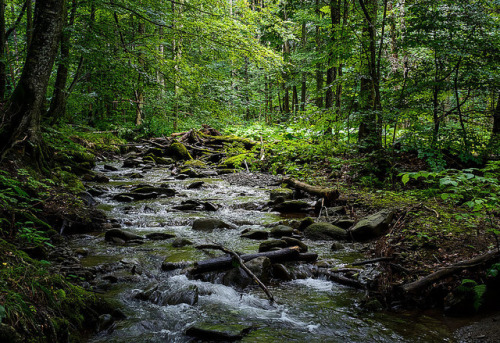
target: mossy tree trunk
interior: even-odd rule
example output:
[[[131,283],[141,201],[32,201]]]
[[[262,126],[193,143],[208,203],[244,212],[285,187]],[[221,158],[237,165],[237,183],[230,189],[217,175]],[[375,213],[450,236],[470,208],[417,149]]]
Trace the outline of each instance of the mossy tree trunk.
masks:
[[[44,104],[47,86],[57,52],[62,28],[65,0],[40,0],[36,2],[33,34],[21,77],[0,118],[0,161],[17,144],[22,144],[33,154],[32,158],[38,159],[42,158],[40,153],[42,144],[40,124],[41,110]]]

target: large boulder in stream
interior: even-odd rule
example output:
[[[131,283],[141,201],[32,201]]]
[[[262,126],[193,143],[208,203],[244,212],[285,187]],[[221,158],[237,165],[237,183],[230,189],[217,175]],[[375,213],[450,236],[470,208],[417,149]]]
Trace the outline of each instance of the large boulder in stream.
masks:
[[[375,238],[383,235],[387,230],[393,218],[394,212],[393,210],[386,209],[366,217],[359,221],[350,231],[353,238],[358,241],[363,241]]]
[[[277,226],[272,228],[270,232],[271,234],[271,236],[279,238],[284,236],[288,236],[289,237],[293,235],[293,230],[291,227],[284,225],[279,225]]]
[[[192,229],[196,231],[201,231],[210,232],[217,228],[230,229],[237,229],[234,225],[227,223],[219,219],[213,218],[198,218],[200,219],[196,219],[193,223]]]
[[[347,231],[341,228],[336,226],[329,223],[315,223],[308,226],[304,231],[304,236],[312,240],[343,240],[347,238]]]

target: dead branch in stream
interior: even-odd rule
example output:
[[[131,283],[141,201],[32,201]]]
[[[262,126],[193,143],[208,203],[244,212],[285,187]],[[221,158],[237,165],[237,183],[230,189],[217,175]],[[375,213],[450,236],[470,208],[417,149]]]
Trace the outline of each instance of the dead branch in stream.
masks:
[[[309,194],[314,195],[320,197],[324,199],[325,206],[328,206],[340,196],[338,190],[330,188],[315,186],[310,185],[294,179],[292,178],[284,177],[283,182],[293,188],[301,190]]]
[[[310,262],[317,259],[317,254],[309,253],[300,253],[297,249],[286,248],[280,250],[250,254],[240,255],[241,259],[245,262],[247,262],[258,257],[266,257],[270,259],[271,263],[279,263],[291,261],[305,261]],[[227,270],[232,268],[232,258],[229,256],[224,256],[196,262],[190,272],[193,275],[214,271]],[[214,245],[202,245],[196,247],[199,249],[204,249]]]
[[[390,261],[394,259],[394,257],[378,257],[380,258],[376,258],[362,261],[351,263],[352,266],[359,266],[363,265],[376,263],[379,262]]]
[[[252,271],[245,265],[245,261],[243,261],[241,257],[235,252],[224,247],[220,245],[216,245],[212,244],[213,245],[208,245],[203,248],[215,249],[220,250],[232,256],[238,263],[239,267],[243,269],[247,274],[250,277],[254,280],[265,293],[268,297],[271,303],[271,304],[275,302],[274,297],[268,289]]]
[[[500,251],[491,251],[485,254],[477,256],[469,260],[463,261],[457,263],[443,268],[431,274],[413,282],[402,285],[401,288],[405,293],[414,293],[419,291],[448,276],[458,273],[465,269],[469,269],[478,267],[495,261],[500,259]]]

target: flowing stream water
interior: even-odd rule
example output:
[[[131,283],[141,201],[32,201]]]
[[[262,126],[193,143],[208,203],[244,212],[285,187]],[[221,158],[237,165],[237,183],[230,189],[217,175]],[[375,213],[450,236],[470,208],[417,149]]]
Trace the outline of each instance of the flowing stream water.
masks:
[[[239,290],[223,285],[217,277],[213,282],[191,279],[179,272],[165,272],[160,269],[163,262],[197,261],[224,254],[220,252],[209,253],[195,249],[192,245],[176,248],[172,246],[172,240],[144,240],[144,244],[129,244],[119,245],[106,242],[103,234],[78,236],[73,246],[87,249],[89,254],[81,260],[84,267],[91,267],[98,272],[97,287],[106,290],[105,296],[119,305],[127,317],[91,338],[89,342],[189,342],[194,340],[184,334],[185,330],[194,325],[205,328],[236,333],[250,325],[256,328],[241,341],[253,342],[453,342],[452,334],[446,322],[439,317],[412,313],[368,312],[359,305],[364,293],[326,280],[313,278],[308,268],[296,269],[297,280],[271,284],[269,288],[276,298],[276,303],[271,305],[263,291],[256,286]],[[175,180],[167,168],[155,168],[147,170],[119,169],[107,174],[111,183],[93,186],[106,188],[106,192],[98,198],[102,210],[124,230],[140,235],[159,232],[168,233],[191,240],[194,244],[219,243],[232,250],[244,253],[257,252],[260,241],[240,238],[241,231],[246,228],[269,230],[269,225],[283,220],[279,213],[246,210],[248,203],[264,203],[269,201],[269,186],[254,187],[233,185],[217,176],[195,179]],[[318,253],[320,258],[339,266],[363,259],[359,245],[349,244],[337,251],[330,251],[331,242],[305,241],[310,251]],[[112,196],[138,184],[158,185],[166,183],[177,192],[176,196],[123,203],[112,200]],[[193,220],[202,217],[218,218],[236,225],[238,229],[217,229],[209,233],[190,230]],[[176,211],[173,207],[188,199],[212,202],[220,207],[217,211]],[[143,173],[144,179],[134,179],[127,176],[132,171]],[[205,181],[201,189],[186,188],[195,181]],[[138,294],[153,294],[146,300],[140,300]],[[241,178],[252,178],[250,173]],[[118,167],[122,164],[115,161],[114,166]],[[102,164],[96,170],[102,170]]]

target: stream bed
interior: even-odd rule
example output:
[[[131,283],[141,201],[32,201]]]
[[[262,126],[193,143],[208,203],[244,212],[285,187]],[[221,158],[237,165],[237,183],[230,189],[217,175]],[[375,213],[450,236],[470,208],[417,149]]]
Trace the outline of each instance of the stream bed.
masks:
[[[439,316],[412,313],[372,312],[365,310],[360,304],[365,296],[363,292],[320,278],[311,277],[310,266],[300,265],[294,267],[295,280],[270,283],[269,288],[277,302],[271,305],[262,289],[254,286],[238,289],[224,285],[220,274],[214,274],[212,278],[193,279],[178,271],[161,271],[163,262],[193,262],[223,255],[223,252],[196,250],[194,245],[216,243],[239,253],[255,253],[261,241],[239,237],[243,229],[269,230],[272,225],[286,219],[278,213],[258,210],[260,204],[266,204],[269,200],[270,190],[278,185],[272,177],[258,174],[242,173],[228,177],[215,175],[181,180],[173,178],[168,168],[121,169],[122,162],[109,163],[118,170],[105,172],[110,179],[109,183],[88,185],[106,191],[96,198],[116,227],[141,236],[154,233],[167,233],[194,243],[174,248],[174,238],[163,240],[145,240],[139,243],[117,244],[105,241],[104,234],[79,235],[72,241],[72,245],[89,253],[81,259],[82,265],[95,271],[97,276],[93,286],[104,291],[104,296],[117,304],[128,318],[115,322],[91,338],[89,342],[191,342],[196,340],[185,335],[186,329],[192,326],[235,333],[252,326],[250,333],[242,338],[242,342],[453,342],[452,323]],[[311,241],[304,239],[310,251],[318,254],[320,259],[339,267],[363,259],[363,246],[359,244],[345,243],[341,249],[332,252],[330,241]],[[115,195],[140,184],[168,187],[176,190],[176,196],[126,202],[113,201]],[[211,232],[192,231],[192,222],[198,218],[217,218],[234,225],[237,229],[216,229]],[[217,211],[195,210],[190,211],[173,209],[187,200],[194,200],[200,203],[209,202],[217,207]],[[188,189],[196,180],[205,182],[200,189]],[[368,277],[376,271],[365,270],[363,277]],[[140,173],[145,178],[133,178],[133,173]],[[95,168],[99,172],[103,171],[102,163]]]

